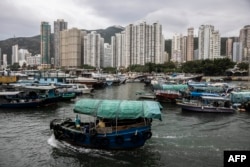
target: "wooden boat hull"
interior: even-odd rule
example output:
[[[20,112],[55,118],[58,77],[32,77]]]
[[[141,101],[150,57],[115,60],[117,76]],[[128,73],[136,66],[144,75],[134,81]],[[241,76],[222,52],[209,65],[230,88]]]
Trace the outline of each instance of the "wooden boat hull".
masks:
[[[155,95],[157,100],[163,102],[170,102],[174,103],[177,101],[175,100],[181,98],[181,95],[180,94],[170,93],[156,93],[156,95]]]

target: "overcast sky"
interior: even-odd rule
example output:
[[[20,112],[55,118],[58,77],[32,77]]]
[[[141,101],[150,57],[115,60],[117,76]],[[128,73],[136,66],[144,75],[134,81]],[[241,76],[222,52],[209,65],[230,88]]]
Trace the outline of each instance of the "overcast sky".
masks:
[[[187,34],[187,28],[194,27],[195,32],[195,36],[198,36],[198,27],[203,24],[215,25],[215,30],[219,30],[221,37],[235,36],[239,36],[239,30],[245,26],[250,24],[250,0],[0,0],[0,40],[16,37],[29,37],[41,34],[40,33],[40,25],[41,21],[45,21],[49,22],[53,33],[53,22],[58,19],[64,19],[68,24],[68,28],[75,27],[81,29],[93,30],[98,29],[104,29],[110,26],[119,25],[124,27],[130,24],[137,24],[145,20],[149,24],[156,22],[162,23],[163,33],[166,39],[171,39],[174,34],[177,33]]]

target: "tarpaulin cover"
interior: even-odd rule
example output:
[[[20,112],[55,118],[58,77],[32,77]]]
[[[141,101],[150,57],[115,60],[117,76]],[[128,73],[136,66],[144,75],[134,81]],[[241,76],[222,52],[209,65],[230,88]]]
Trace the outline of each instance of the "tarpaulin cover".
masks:
[[[162,90],[172,90],[176,91],[185,90],[189,87],[188,86],[187,84],[178,84],[174,85],[176,84],[171,85],[170,83],[170,85],[166,84],[162,84],[162,86],[161,84]]]
[[[225,89],[222,87],[208,86],[205,87],[193,86],[192,90],[195,91],[211,93],[221,93],[225,92]]]
[[[121,100],[110,100],[90,99],[82,99],[78,101],[77,101],[74,108],[74,112],[77,113],[95,116],[98,117],[112,119],[118,118],[119,119],[135,119],[140,117],[147,118],[161,119],[161,111],[162,107],[159,102],[151,101],[143,101]]]
[[[190,92],[190,96],[196,97],[205,96],[220,96],[220,95],[216,93],[212,93],[200,92]]]
[[[231,92],[230,95],[230,99],[232,103],[242,103],[246,102],[250,100],[250,90],[246,91],[238,92]]]

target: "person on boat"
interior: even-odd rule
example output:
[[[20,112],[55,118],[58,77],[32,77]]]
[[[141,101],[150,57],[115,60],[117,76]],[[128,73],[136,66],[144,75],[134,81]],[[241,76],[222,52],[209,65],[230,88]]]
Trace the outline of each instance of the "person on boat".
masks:
[[[76,128],[80,128],[80,125],[81,121],[77,113],[75,120],[75,124]]]
[[[102,122],[104,121],[100,119],[97,125],[97,128],[104,128],[105,126],[105,122]]]

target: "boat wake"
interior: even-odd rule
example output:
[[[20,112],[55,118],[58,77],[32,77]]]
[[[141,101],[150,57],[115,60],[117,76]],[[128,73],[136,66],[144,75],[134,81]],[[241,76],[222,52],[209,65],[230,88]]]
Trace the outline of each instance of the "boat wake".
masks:
[[[56,140],[54,134],[52,134],[48,140],[47,139],[48,144],[52,146],[52,147],[59,148],[65,148],[70,150],[74,152],[83,153],[91,153],[89,152],[93,153],[94,156],[96,152],[96,156],[101,155],[108,155],[113,156],[112,152],[105,150],[92,149],[86,148],[75,146],[63,141],[61,142]]]
[[[58,147],[57,140],[56,141],[55,137],[53,133],[48,140],[47,139],[48,144],[52,146],[52,147],[56,147],[57,148]]]

